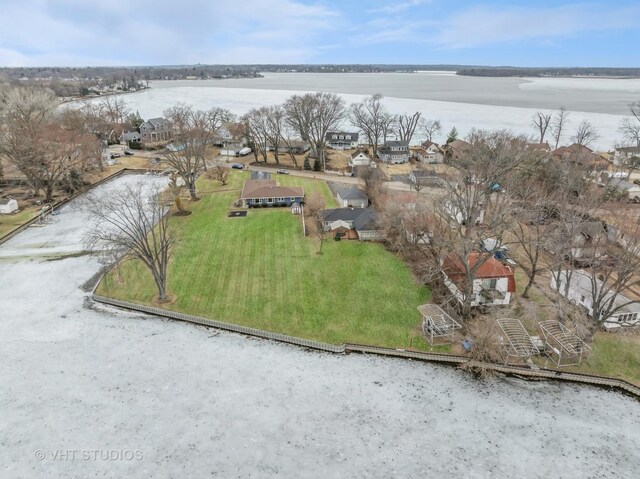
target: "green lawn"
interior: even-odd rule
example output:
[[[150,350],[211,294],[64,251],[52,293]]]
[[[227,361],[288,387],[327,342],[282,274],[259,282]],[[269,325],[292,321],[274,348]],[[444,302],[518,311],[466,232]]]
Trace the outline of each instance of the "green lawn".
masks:
[[[177,296],[177,301],[166,308],[205,317],[332,343],[352,342],[391,347],[426,349],[428,345],[420,337],[420,316],[415,307],[429,299],[429,290],[416,284],[408,267],[380,244],[326,240],[323,255],[317,255],[317,240],[303,236],[300,216],[293,216],[287,208],[250,210],[247,218],[227,218],[227,212],[239,195],[239,189],[247,174],[234,172],[228,185],[223,187],[204,180],[199,181],[201,201],[188,205],[193,215],[171,219],[179,230],[180,240],[170,267],[169,290]],[[121,267],[124,282],[118,284],[113,273],[106,276],[97,293],[145,304],[156,294],[150,275],[141,265],[131,262]],[[281,184],[303,186],[308,196],[314,189],[320,191],[335,206],[325,182],[284,176],[276,178]]]
[[[6,215],[0,215],[0,238],[1,238],[38,215],[39,211],[32,208],[29,208],[14,214]]]
[[[591,353],[575,371],[593,374],[604,375],[624,379],[640,386],[640,338],[636,335],[630,335],[602,332],[597,332],[590,345],[592,349]]]

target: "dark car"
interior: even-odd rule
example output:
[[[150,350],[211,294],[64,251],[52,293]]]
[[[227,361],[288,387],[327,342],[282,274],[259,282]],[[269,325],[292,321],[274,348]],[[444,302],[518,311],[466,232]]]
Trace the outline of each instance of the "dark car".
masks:
[[[111,159],[113,159],[121,157],[121,155],[117,153],[113,153],[109,156],[111,156]]]
[[[280,169],[275,172],[278,174],[288,175],[290,173],[286,170],[284,169]]]
[[[130,150],[126,150],[125,149],[124,154],[128,156],[133,156],[134,154],[134,152]]]
[[[244,169],[244,165],[239,163],[235,163],[231,165],[231,168],[236,169]]]

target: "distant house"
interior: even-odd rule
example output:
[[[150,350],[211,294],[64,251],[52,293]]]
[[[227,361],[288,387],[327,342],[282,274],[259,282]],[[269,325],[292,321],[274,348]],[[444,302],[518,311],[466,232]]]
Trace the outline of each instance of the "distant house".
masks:
[[[279,186],[275,180],[267,179],[269,180],[246,180],[241,194],[241,199],[243,206],[248,208],[257,207],[264,207],[285,206],[290,207],[295,203],[301,204],[304,199],[304,190],[299,187],[291,187]]]
[[[327,147],[340,150],[351,149],[357,148],[359,140],[359,133],[348,132],[338,131],[331,131],[326,133],[325,139]]]
[[[170,123],[165,118],[157,117],[143,122],[140,126],[140,132],[141,140],[144,142],[150,143],[170,140],[172,136],[172,129]]]
[[[596,255],[609,240],[609,237],[604,223],[600,221],[586,221],[576,224],[562,224],[552,233],[552,237],[549,243],[549,250],[557,254],[561,254],[577,263],[587,263],[593,259]],[[555,237],[557,241],[552,240]]]
[[[625,326],[632,326],[640,324],[640,304],[631,300],[624,295],[611,293],[602,295],[603,283],[599,280],[592,281],[592,276],[585,270],[566,270],[559,272],[553,271],[550,284],[551,288],[570,301],[585,308],[589,315],[593,317],[593,304],[595,299],[599,299],[602,306],[609,310],[614,310],[613,314],[607,319],[603,325],[607,329],[615,329]]]
[[[0,198],[0,214],[10,214],[18,210],[18,204],[15,199],[7,198]]]
[[[372,241],[384,239],[384,234],[379,224],[376,212],[369,208],[339,208],[324,210],[324,231],[331,232],[344,236],[348,239],[358,239],[362,241]]]
[[[244,124],[239,122],[224,122],[218,130],[218,137],[216,140],[217,144],[227,149],[239,150],[248,145],[246,134],[246,128]]]
[[[338,202],[341,207],[351,207],[366,208],[369,204],[369,199],[367,195],[362,191],[356,188],[345,188],[337,191],[336,196]]]
[[[388,141],[381,147],[377,151],[378,157],[382,162],[393,164],[401,164],[409,161],[409,142],[393,140],[395,141]]]
[[[438,145],[428,140],[421,144],[420,148],[415,151],[415,155],[418,160],[422,162],[429,163],[442,163],[444,160],[444,153],[442,149]]]
[[[621,192],[626,192],[628,199],[635,201],[640,200],[640,185],[631,182],[624,179],[613,178],[609,182],[607,186],[608,188],[612,188]]]
[[[544,152],[548,152],[551,150],[550,146],[548,142],[543,142],[545,143],[527,143],[525,147],[531,150]]]
[[[139,132],[124,132],[120,135],[119,140],[120,144],[124,145],[125,146],[129,146],[130,143],[138,143],[140,142],[142,138]]]
[[[446,144],[442,147],[446,157],[455,159],[463,157],[466,154],[472,149],[472,145],[469,143],[463,140],[456,139]]]
[[[601,155],[594,153],[589,147],[575,143],[568,146],[562,146],[551,152],[552,157],[558,160],[570,163],[574,165],[589,168],[587,169],[598,171],[607,169],[610,163],[606,158]]]
[[[613,159],[613,163],[617,166],[630,166],[628,165],[640,166],[640,146],[632,146],[628,147],[616,147]]]
[[[348,161],[348,165],[353,168],[359,166],[371,166],[372,162],[371,158],[363,150],[359,149],[352,153]]]
[[[443,186],[446,184],[444,180],[440,178],[438,174],[433,171],[418,170],[414,170],[409,173],[409,180],[412,185],[429,186]]]
[[[468,266],[473,269],[482,260],[480,265],[475,271],[470,292],[472,296],[470,306],[479,306],[508,305],[512,294],[516,291],[515,277],[513,268],[500,262],[492,256],[484,253],[470,253],[467,259]],[[444,258],[441,265],[444,281],[447,287],[461,304],[465,301],[468,277],[464,266],[456,255],[450,254]]]

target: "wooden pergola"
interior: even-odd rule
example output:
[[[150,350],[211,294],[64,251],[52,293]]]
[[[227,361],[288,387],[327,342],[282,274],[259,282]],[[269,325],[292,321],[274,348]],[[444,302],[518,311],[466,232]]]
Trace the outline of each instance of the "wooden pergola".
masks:
[[[543,335],[545,344],[545,354],[559,367],[576,365],[580,364],[584,353],[590,350],[590,347],[575,334],[558,321],[553,320],[539,321],[539,327]]]
[[[425,336],[433,346],[437,338],[440,338],[440,343],[453,343],[455,330],[460,329],[461,325],[440,307],[434,304],[423,304],[416,309],[423,315],[422,325],[422,329]]]
[[[528,359],[530,356],[539,354],[539,350],[522,324],[518,319],[503,318],[496,320],[504,336],[499,338],[502,353],[505,358],[505,363],[508,363],[511,358]]]

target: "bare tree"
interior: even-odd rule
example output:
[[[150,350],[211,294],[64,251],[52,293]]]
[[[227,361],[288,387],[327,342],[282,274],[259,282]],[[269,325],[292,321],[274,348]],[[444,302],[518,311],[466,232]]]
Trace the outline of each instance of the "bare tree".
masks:
[[[534,114],[532,122],[533,125],[539,134],[539,142],[540,144],[544,143],[544,139],[547,131],[550,125],[552,118],[552,114],[538,111]]]
[[[211,169],[206,173],[206,177],[211,180],[220,182],[221,185],[224,186],[227,184],[230,174],[230,170],[220,165],[218,165]]]
[[[563,106],[558,111],[553,118],[551,126],[551,134],[554,140],[555,145],[554,148],[557,149],[565,131],[568,115],[567,109]]]
[[[281,136],[282,142],[287,148],[290,159],[295,168],[299,167],[294,150],[294,146],[300,139],[296,132],[286,120],[282,125]]]
[[[318,254],[322,254],[322,249],[325,235],[324,228],[324,211],[326,208],[326,204],[324,198],[321,193],[315,191],[305,203],[305,213],[314,226],[314,231],[319,240],[319,249]]]
[[[640,147],[640,101],[634,102],[629,105],[631,116],[623,119],[619,129],[626,143],[635,145]]]
[[[284,107],[287,117],[286,121],[297,131],[302,139],[311,143],[315,156],[319,159],[322,169],[325,169],[325,158],[326,136],[327,132],[337,127],[344,118],[346,113],[344,101],[340,96],[330,93],[317,92],[300,95],[294,95],[285,102]]]
[[[245,126],[245,131],[250,140],[257,158],[258,152],[262,157],[264,162],[268,163],[269,129],[269,116],[270,112],[269,107],[260,107],[249,110],[241,119]]]
[[[384,112],[382,119],[382,130],[383,142],[386,143],[389,136],[394,135],[397,129],[397,116],[387,112]]]
[[[374,205],[378,204],[382,192],[383,186],[384,176],[380,169],[381,168],[363,167],[358,167],[357,172],[358,177],[364,182],[364,191],[365,193]]]
[[[266,107],[266,122],[265,135],[274,153],[274,159],[277,165],[280,163],[279,159],[280,147],[283,141],[283,132],[285,121],[285,112],[283,107],[279,105],[273,106]]]
[[[186,216],[192,213],[185,209],[181,197],[182,185],[181,183],[182,179],[176,171],[170,175],[169,180],[169,190],[171,193],[174,202],[177,209],[176,216]]]
[[[421,116],[421,112],[416,112],[411,115],[405,114],[397,116],[398,133],[400,141],[404,141],[410,143],[419,124]]]
[[[98,104],[100,109],[103,113],[108,121],[112,123],[124,123],[131,112],[131,110],[125,100],[118,96],[105,96],[99,100]]]
[[[425,135],[428,141],[433,141],[433,137],[437,134],[442,130],[442,126],[440,121],[438,120],[425,119],[422,123],[421,128]]]
[[[228,110],[223,108],[217,107],[213,107],[205,112],[206,120],[208,127],[209,131],[217,132],[224,123],[232,122],[236,119],[235,115]]]
[[[571,139],[576,144],[589,147],[588,146],[595,141],[600,137],[592,123],[587,120],[583,120],[579,125]]]
[[[174,140],[161,154],[164,161],[170,166],[175,169],[183,180],[190,194],[192,201],[197,201],[196,180],[205,168],[206,156],[206,148],[215,132],[210,129],[210,125],[206,113],[183,104],[179,104],[164,111],[164,115],[171,124],[174,132]]]
[[[141,183],[128,185],[102,198],[91,196],[87,198],[91,215],[88,231],[83,239],[88,250],[105,252],[112,256],[116,254],[124,254],[123,260],[137,259],[150,271],[157,289],[159,302],[167,301],[167,275],[169,261],[176,242],[176,235],[166,214],[168,210],[167,199],[157,188],[150,191]]]
[[[376,94],[367,98],[359,103],[354,103],[350,106],[349,113],[349,118],[352,124],[362,132],[367,140],[367,144],[371,146],[373,158],[376,158],[378,146],[383,136],[384,126],[388,113],[382,103],[383,96],[380,94]]]

